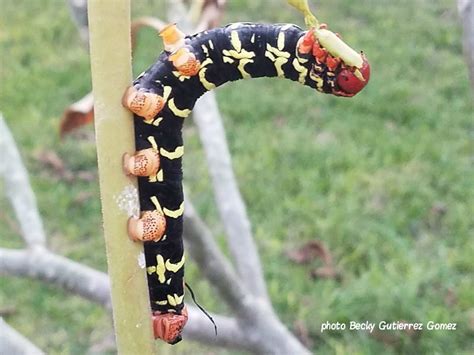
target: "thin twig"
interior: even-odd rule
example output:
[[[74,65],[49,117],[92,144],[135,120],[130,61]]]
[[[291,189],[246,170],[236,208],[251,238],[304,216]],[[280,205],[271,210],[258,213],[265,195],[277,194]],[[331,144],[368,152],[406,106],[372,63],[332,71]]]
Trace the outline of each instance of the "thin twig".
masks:
[[[0,317],[0,354],[15,354],[36,355],[40,355],[45,353],[37,347],[26,338],[10,326]]]
[[[0,275],[7,276],[24,277],[49,283],[101,305],[107,309],[111,310],[110,293],[110,284],[107,274],[53,253],[41,248],[37,248],[33,250],[15,250],[0,248]],[[248,349],[249,345],[244,343],[245,335],[240,331],[237,321],[233,318],[215,314],[211,315],[220,329],[216,339],[212,325],[197,307],[188,306],[190,317],[185,333],[191,339],[212,345],[221,346],[228,346],[241,349]]]
[[[71,260],[53,253],[43,248],[36,248],[33,250],[16,250],[0,248],[0,275],[20,276],[43,281],[54,284],[70,292],[81,296],[86,299],[102,305],[106,308],[110,309],[110,290],[109,279],[107,274],[100,272],[80,263]]]
[[[46,240],[42,221],[38,211],[36,199],[31,187],[27,172],[13,138],[1,114],[0,115],[0,177],[3,177],[5,184],[5,190],[19,222],[21,231],[21,235],[26,244],[30,247],[39,246],[45,246]]]
[[[208,319],[195,307],[188,307],[189,320],[183,331],[183,335],[191,340],[203,342],[210,345],[243,350],[254,351],[252,345],[248,342],[245,334],[241,329],[240,325],[236,319],[232,317],[217,315],[211,313],[211,315],[218,327],[218,336],[215,335],[214,328]]]
[[[225,302],[236,311],[241,310],[248,296],[247,289],[242,287],[241,281],[218,247],[212,234],[207,226],[198,215],[190,201],[186,199],[184,219],[184,237],[186,244],[186,249],[198,265],[201,271],[210,282],[212,286],[216,288]]]
[[[244,283],[254,296],[268,300],[267,293],[260,260],[251,230],[251,227],[245,204],[239,190],[233,170],[231,158],[220,113],[217,104],[214,93],[210,92],[203,96],[196,104],[193,111],[193,117],[199,131],[199,135],[205,152],[214,191],[215,198],[221,220],[224,225],[231,254],[238,273]]]

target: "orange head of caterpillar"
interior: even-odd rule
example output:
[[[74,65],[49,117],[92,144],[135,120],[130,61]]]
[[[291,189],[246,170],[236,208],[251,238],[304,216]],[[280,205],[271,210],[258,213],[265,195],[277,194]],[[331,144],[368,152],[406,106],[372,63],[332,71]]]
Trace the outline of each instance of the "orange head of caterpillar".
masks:
[[[311,54],[314,58],[316,65],[320,67],[325,66],[328,71],[336,74],[335,87],[332,91],[333,95],[350,97],[355,95],[367,85],[370,77],[370,66],[363,53],[359,53],[354,50],[342,40],[339,34],[331,32],[327,29],[327,25],[322,24],[317,27],[309,29],[299,40],[297,46],[298,53],[305,55]]]
[[[342,66],[342,68],[337,75],[336,80],[336,88],[333,92],[334,95],[341,96],[352,97],[362,90],[367,84],[370,78],[370,65],[364,55],[363,58],[363,65],[359,68],[354,68]]]

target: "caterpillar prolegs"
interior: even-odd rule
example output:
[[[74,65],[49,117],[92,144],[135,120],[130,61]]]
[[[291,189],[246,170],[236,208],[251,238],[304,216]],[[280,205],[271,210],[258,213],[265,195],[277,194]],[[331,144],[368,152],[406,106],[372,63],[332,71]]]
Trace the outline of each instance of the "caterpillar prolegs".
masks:
[[[139,219],[130,218],[129,233],[132,239],[144,242],[150,296],[155,336],[173,344],[181,339],[181,331],[187,321],[187,314],[183,303],[184,291],[184,256],[182,236],[183,222],[182,158],[184,151],[181,131],[185,117],[189,115],[197,99],[206,92],[227,82],[246,78],[269,77],[287,78],[322,92],[342,96],[353,96],[366,85],[370,74],[370,68],[364,56],[355,52],[337,37],[323,27],[306,31],[292,24],[273,24],[237,23],[185,37],[174,25],[167,26],[161,33],[166,48],[154,64],[137,78],[124,95],[123,104],[134,113],[136,152],[133,156],[124,155],[124,172],[138,177],[139,197],[142,214]]]

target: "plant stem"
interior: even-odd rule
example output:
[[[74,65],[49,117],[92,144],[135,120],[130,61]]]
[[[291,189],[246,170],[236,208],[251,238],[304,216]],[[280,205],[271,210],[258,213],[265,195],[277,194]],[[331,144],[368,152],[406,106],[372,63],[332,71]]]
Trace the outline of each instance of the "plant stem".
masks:
[[[129,180],[122,172],[122,156],[125,151],[134,152],[133,122],[131,114],[121,106],[121,96],[132,80],[131,63],[130,19],[130,0],[89,0],[88,5],[89,18],[91,66],[94,100],[96,138],[104,233],[107,251],[108,271],[111,283],[111,291],[114,322],[118,352],[122,354],[153,354],[154,348],[146,276],[138,261],[143,249],[141,244],[130,242],[126,232],[127,216],[121,211],[115,199],[128,186],[137,182]]]

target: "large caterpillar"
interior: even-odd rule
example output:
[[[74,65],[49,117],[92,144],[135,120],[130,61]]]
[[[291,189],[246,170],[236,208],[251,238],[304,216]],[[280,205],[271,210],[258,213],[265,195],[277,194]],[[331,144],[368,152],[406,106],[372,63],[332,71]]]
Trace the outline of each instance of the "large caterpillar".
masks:
[[[227,82],[246,78],[269,77],[280,77],[293,80],[322,92],[342,96],[353,96],[366,85],[370,74],[369,66],[364,56],[355,52],[323,26],[305,31],[293,24],[278,24],[274,25],[243,23],[235,23],[222,28],[206,31],[187,37],[172,24],[160,32],[166,48],[154,64],[137,78],[124,95],[123,104],[134,113],[136,149],[137,153],[124,156],[124,168],[127,173],[138,176],[139,196],[142,216],[129,219],[129,233],[132,239],[144,241],[148,280],[155,336],[161,338],[170,343],[175,343],[181,339],[181,331],[188,319],[184,303],[184,255],[182,238],[183,220],[182,160],[184,150],[181,131],[185,117],[189,115],[197,99],[206,92]]]

